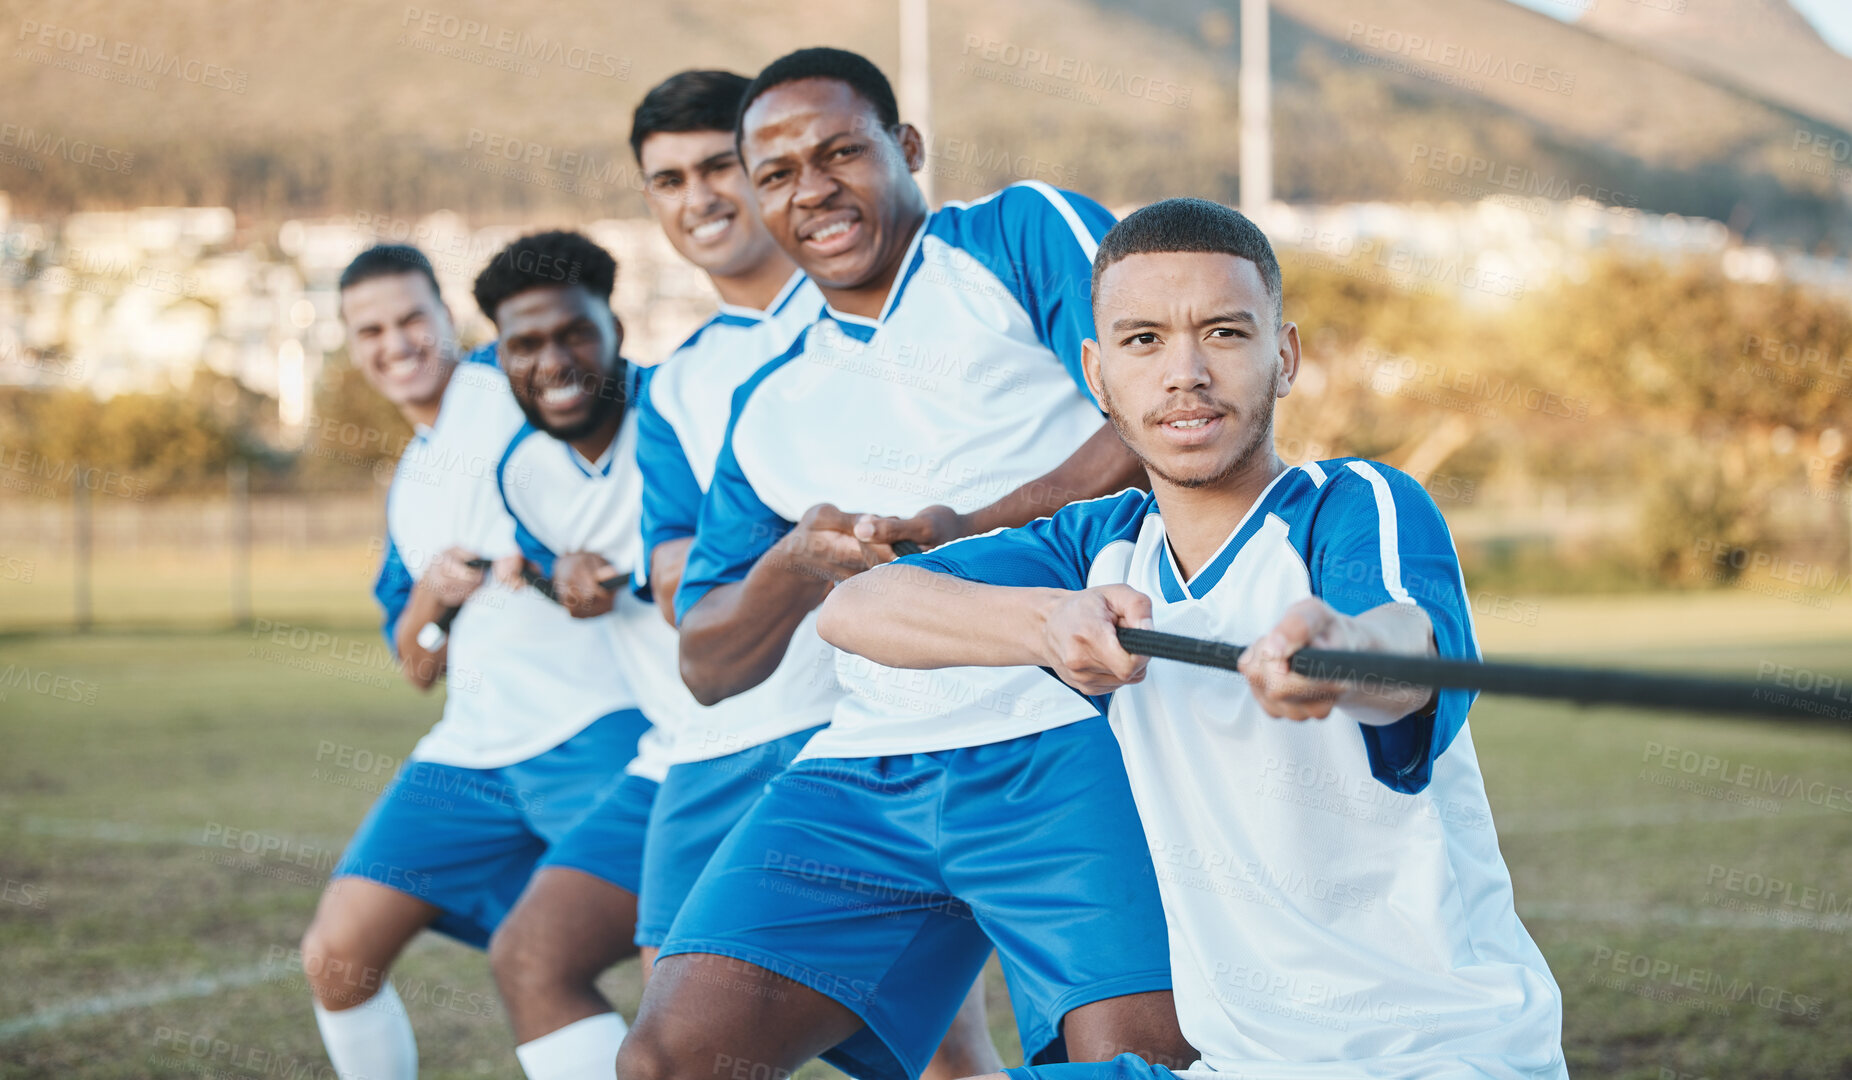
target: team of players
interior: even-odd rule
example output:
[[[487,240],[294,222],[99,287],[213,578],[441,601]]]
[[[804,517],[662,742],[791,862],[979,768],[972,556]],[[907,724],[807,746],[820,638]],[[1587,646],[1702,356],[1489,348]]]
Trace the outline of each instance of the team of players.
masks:
[[[446,712],[357,832],[303,942],[320,1027],[337,1072],[380,1080],[416,1075],[416,1043],[386,970],[425,926],[488,948],[528,1076],[651,1079],[788,1072],[819,1055],[864,1080],[995,1072],[978,976],[993,949],[1000,955],[1026,1060],[1033,1070],[1195,1070],[1289,1076],[1562,1076],[1559,994],[1514,911],[1465,724],[1467,694],[1315,684],[1286,671],[1284,656],[1309,643],[1476,655],[1452,542],[1425,492],[1389,467],[1348,460],[1284,469],[1272,451],[1272,410],[1298,370],[1272,249],[1245,218],[1209,202],[1170,199],[1119,222],[1090,199],[1033,182],[930,212],[913,178],[925,155],[879,70],[854,53],[809,48],[777,60],[755,78],[687,71],[649,92],[630,136],[665,235],[713,280],[723,308],[664,364],[641,370],[623,359],[611,257],[575,232],[526,236],[495,256],[474,286],[498,342],[463,360],[429,266],[410,248],[373,248],[342,276],[342,309],[355,362],[418,429],[388,495],[389,552],[376,590],[408,677],[425,686],[446,672]],[[1127,657],[1111,628],[1151,625],[1260,644],[1242,680]],[[648,986],[632,1031],[597,992],[597,974],[640,948]],[[902,539],[930,549],[888,568]]]

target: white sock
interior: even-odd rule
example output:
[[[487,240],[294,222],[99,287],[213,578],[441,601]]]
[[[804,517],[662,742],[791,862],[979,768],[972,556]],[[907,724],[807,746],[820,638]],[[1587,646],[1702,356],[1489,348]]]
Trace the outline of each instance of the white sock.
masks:
[[[627,1031],[627,1025],[617,1013],[609,1012],[588,1017],[518,1046],[515,1051],[520,1064],[529,1080],[612,1080],[619,1047]]]
[[[337,1011],[326,1010],[318,1001],[314,1006],[316,1021],[335,1072],[343,1080],[416,1080],[418,1065],[414,1033],[402,1001],[391,983],[387,982],[374,996],[357,1006]]]

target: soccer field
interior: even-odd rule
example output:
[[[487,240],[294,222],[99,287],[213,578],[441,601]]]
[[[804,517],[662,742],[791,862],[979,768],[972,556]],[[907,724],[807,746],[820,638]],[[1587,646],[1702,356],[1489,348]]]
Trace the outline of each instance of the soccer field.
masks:
[[[373,626],[354,617],[314,628],[0,637],[0,968],[0,1075],[81,1078],[202,1075],[224,1077],[329,1077],[293,951],[325,876],[376,792],[439,709],[391,671]],[[1820,1077],[1852,1074],[1852,732],[1488,700],[1474,710],[1472,728],[1520,909],[1563,988],[1571,1071],[1598,1077]],[[1729,592],[1689,598],[1550,599],[1480,623],[1487,652],[1580,655],[1604,661],[1754,672],[1765,661],[1852,674],[1852,617]],[[505,1020],[482,955],[426,935],[394,973],[417,1030],[425,1077],[517,1075]],[[994,962],[989,1009],[997,1043],[1013,1064],[1017,1039]],[[605,977],[612,999],[633,1016],[639,982],[633,961]],[[1365,802],[1307,779],[1307,795],[1326,800]]]

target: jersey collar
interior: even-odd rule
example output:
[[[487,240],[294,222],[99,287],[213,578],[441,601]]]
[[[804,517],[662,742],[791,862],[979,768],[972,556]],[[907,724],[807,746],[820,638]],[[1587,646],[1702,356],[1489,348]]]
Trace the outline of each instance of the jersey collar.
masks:
[[[757,323],[780,315],[806,279],[805,273],[795,269],[765,309],[760,309],[721,301],[718,306],[719,312],[717,317],[740,325]]]
[[[1182,581],[1166,532],[1160,532],[1162,556],[1158,565],[1159,586],[1165,601],[1171,603],[1203,599],[1221,579],[1241,549],[1258,529],[1265,516],[1263,510],[1281,486],[1282,480],[1300,469],[1289,467],[1284,469],[1270,481],[1216,551],[1188,581]],[[1161,525],[1163,516],[1156,511],[1155,496],[1152,505]]]
[[[863,343],[870,341],[878,328],[887,321],[914,275],[923,264],[923,240],[929,229],[934,213],[929,213],[913,235],[903,261],[904,270],[891,288],[879,315],[873,319],[837,310],[825,301],[824,314],[839,324],[845,333]]]

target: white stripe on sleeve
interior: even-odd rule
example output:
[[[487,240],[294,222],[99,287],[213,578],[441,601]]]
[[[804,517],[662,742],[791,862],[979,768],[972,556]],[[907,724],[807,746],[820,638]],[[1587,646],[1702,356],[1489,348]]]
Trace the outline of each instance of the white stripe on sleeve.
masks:
[[[1384,586],[1394,601],[1414,605],[1414,600],[1402,585],[1400,573],[1398,528],[1393,495],[1385,478],[1371,464],[1361,461],[1351,461],[1347,466],[1369,482],[1373,490],[1379,517],[1379,534]]]

